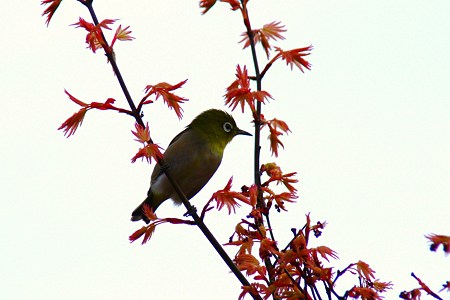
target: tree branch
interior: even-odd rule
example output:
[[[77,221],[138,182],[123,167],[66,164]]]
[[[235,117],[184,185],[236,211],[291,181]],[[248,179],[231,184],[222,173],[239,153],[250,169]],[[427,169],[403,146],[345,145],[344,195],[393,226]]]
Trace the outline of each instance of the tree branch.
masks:
[[[208,228],[198,215],[195,208],[190,203],[178,184],[173,178],[170,173],[170,167],[165,168],[161,168],[164,172],[180,199],[181,199],[189,214],[194,220],[196,224],[214,248],[241,283],[242,285],[251,287],[250,283],[240,271]],[[136,107],[133,101],[123,78],[114,57],[114,53],[108,44],[102,32],[102,37],[105,42],[105,53],[108,59],[111,64],[123,92],[132,112],[132,114],[138,124],[145,128],[144,122],[141,117],[140,112]],[[77,0],[87,7],[96,26],[99,24],[97,17],[93,8],[93,0]],[[250,293],[254,299],[263,300],[258,294]],[[163,159],[158,159],[158,163],[161,167],[166,165]],[[151,139],[147,143],[154,143]]]

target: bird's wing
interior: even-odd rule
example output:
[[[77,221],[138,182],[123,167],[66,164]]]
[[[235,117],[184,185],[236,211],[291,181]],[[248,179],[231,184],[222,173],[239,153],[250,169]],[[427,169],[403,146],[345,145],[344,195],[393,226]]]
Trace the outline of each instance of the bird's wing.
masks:
[[[155,166],[151,176],[151,182],[157,181],[155,180],[164,173],[161,169],[160,165],[159,164],[155,164],[157,165]],[[179,140],[182,135],[186,133],[189,128],[188,127],[174,137],[167,148],[166,151],[169,150],[170,146],[174,144],[175,142]]]
[[[188,131],[190,129],[188,128],[185,129],[181,132],[175,136],[169,144],[169,146],[176,142],[181,136],[182,135]]]

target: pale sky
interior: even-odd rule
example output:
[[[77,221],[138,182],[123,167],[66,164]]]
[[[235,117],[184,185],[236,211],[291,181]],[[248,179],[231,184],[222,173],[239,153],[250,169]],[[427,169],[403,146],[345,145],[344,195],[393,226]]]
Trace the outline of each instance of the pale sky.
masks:
[[[266,139],[263,144],[262,162],[276,161],[286,172],[298,172],[299,201],[287,205],[289,212],[272,215],[274,231],[282,247],[291,238],[290,227],[302,227],[309,212],[313,221],[327,221],[328,225],[320,239],[312,241],[312,245],[326,245],[336,251],[341,259],[331,263],[341,269],[358,260],[368,262],[382,281],[393,281],[394,288],[385,299],[396,299],[401,291],[418,287],[410,273],[414,272],[436,292],[450,276],[450,263],[441,250],[431,253],[424,235],[430,233],[450,235],[450,2],[446,0],[379,1],[261,1],[251,1],[250,16],[254,28],[279,20],[287,27],[286,40],[276,44],[285,49],[314,45],[314,49],[308,58],[312,65],[312,72],[291,71],[283,62],[275,65],[263,81],[263,87],[275,98],[262,108],[266,117],[283,119],[293,132],[283,138],[285,147],[278,158],[271,157]],[[117,106],[126,106],[116,79],[101,52],[94,55],[84,47],[85,31],[67,25],[77,22],[79,15],[90,22],[87,10],[75,0],[64,0],[47,29],[39,1],[3,1],[0,5],[2,13],[3,44],[0,48],[2,105],[0,163],[0,299],[237,299],[241,286],[196,227],[160,225],[149,244],[129,243],[128,236],[142,225],[129,222],[131,212],[146,196],[152,167],[143,162],[129,163],[139,146],[131,133],[133,119],[113,112],[90,111],[76,135],[67,139],[56,128],[79,108],[66,97],[64,89],[86,102],[115,98]],[[95,6],[99,19],[120,19],[117,25],[131,26],[135,41],[118,43],[115,50],[118,62],[133,97],[140,100],[145,86],[163,81],[174,83],[188,79],[187,85],[177,93],[191,100],[183,106],[186,115],[181,121],[159,101],[145,108],[145,119],[150,124],[153,139],[163,147],[200,112],[212,107],[225,109],[223,102],[224,89],[234,80],[236,64],[251,66],[250,52],[237,43],[244,28],[239,14],[220,3],[203,17],[196,1],[141,1],[95,0]],[[192,201],[199,209],[233,175],[235,189],[252,181],[252,138],[242,136],[235,139],[226,150],[220,169],[208,184]],[[248,211],[240,211],[233,217],[224,211],[209,213],[205,221],[221,243],[226,243],[235,225]],[[157,211],[160,217],[180,217],[186,211],[167,202]],[[241,129],[253,131],[250,116],[237,110],[232,113]],[[356,281],[343,280],[337,290],[350,289]],[[237,249],[228,247],[227,252],[233,257]],[[262,66],[266,60],[261,51],[259,58]]]

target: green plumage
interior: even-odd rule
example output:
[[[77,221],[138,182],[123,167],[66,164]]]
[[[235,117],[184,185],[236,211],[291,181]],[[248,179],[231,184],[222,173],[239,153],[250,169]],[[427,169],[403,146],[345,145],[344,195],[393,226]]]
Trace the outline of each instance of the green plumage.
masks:
[[[250,134],[238,128],[232,116],[223,111],[214,109],[210,109],[200,114],[180,133],[172,140],[164,154],[164,160],[170,171],[171,175],[178,184],[185,195],[189,199],[195,196],[206,184],[214,174],[220,165],[225,147],[236,135],[250,135]],[[147,223],[149,222],[148,218],[143,214],[143,205],[147,204],[155,211],[161,203],[170,198],[177,204],[181,204],[181,201],[163,172],[159,164],[157,164],[154,169],[151,178],[151,185],[147,197],[142,204],[133,211],[131,221],[143,220]]]

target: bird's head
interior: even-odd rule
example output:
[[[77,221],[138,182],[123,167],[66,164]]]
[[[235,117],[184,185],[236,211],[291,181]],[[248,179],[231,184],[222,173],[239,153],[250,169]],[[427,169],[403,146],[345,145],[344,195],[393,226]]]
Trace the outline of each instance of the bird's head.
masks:
[[[196,117],[187,128],[194,130],[203,136],[210,143],[212,143],[223,150],[228,143],[237,135],[247,135],[251,136],[251,134],[245,131],[238,128],[235,121],[232,116],[224,111],[216,109],[211,109],[203,112]]]

